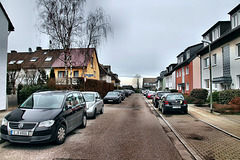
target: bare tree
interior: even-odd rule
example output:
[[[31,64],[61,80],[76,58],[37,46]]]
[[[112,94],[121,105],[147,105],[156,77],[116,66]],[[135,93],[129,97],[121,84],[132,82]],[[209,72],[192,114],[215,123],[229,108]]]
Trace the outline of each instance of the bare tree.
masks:
[[[141,75],[137,74],[134,76],[134,82],[136,85],[138,90],[140,87],[140,81]]]
[[[68,85],[68,74],[67,70],[68,66],[67,65],[67,61],[69,60],[71,66],[71,56],[69,48],[72,47],[73,43],[78,41],[77,40],[82,30],[83,22],[84,18],[83,17],[83,8],[86,1],[87,0],[38,0],[38,5],[40,13],[39,15],[40,31],[50,36],[51,41],[52,45],[62,49],[64,50],[65,56],[64,60],[65,66],[65,75],[67,76],[67,80],[66,82]]]
[[[95,48],[100,45],[103,41],[103,39],[107,39],[109,33],[112,33],[112,28],[110,24],[110,17],[104,13],[103,8],[98,8],[93,12],[88,15],[85,21],[83,11],[86,0],[38,0],[39,7],[40,13],[40,21],[41,27],[40,31],[50,36],[51,40],[51,45],[64,49],[65,56],[64,60],[65,66],[65,75],[67,75],[67,79],[66,83],[68,84],[68,74],[67,70],[69,61],[70,73],[70,84],[72,84],[72,60],[70,50],[71,47],[75,45],[79,45],[80,47],[87,48],[84,54],[85,59],[82,65],[86,63],[89,58],[89,52],[91,47]],[[83,68],[82,76],[84,76],[84,66]]]
[[[16,80],[18,79],[21,68],[21,65],[19,64],[14,64],[10,67],[8,67],[8,73],[7,71],[8,76],[12,91],[13,94],[15,94],[16,90],[15,83],[16,85]]]
[[[107,39],[110,34],[113,33],[113,28],[111,25],[111,21],[110,16],[105,14],[105,13],[102,7],[98,8],[93,12],[91,12],[88,16],[87,20],[85,24],[84,30],[84,34],[83,38],[80,43],[83,44],[84,48],[87,48],[85,53],[84,54],[85,59],[83,63],[85,64],[88,59],[90,58],[89,55],[90,48],[96,48],[103,43],[103,40]],[[82,76],[84,75],[84,67],[83,69]]]

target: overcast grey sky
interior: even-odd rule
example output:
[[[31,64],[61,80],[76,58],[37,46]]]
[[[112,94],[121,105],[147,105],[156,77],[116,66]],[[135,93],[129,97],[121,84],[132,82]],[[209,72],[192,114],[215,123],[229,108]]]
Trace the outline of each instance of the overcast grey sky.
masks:
[[[93,10],[99,6],[103,7],[106,13],[111,16],[112,22],[114,26],[114,37],[109,39],[102,47],[98,49],[98,56],[100,63],[111,65],[113,72],[116,72],[121,77],[132,77],[136,74],[139,74],[143,77],[157,77],[161,71],[166,69],[169,64],[176,63],[176,56],[189,46],[200,43],[202,38],[201,35],[218,21],[230,20],[228,13],[232,9],[239,4],[239,0],[170,0],[166,1],[160,0],[88,0],[87,7]],[[34,51],[37,46],[41,46],[46,49],[48,46],[48,41],[47,37],[40,34],[36,28],[37,9],[33,0],[0,0],[4,7],[16,30],[9,35],[8,50],[27,51],[30,46]]]

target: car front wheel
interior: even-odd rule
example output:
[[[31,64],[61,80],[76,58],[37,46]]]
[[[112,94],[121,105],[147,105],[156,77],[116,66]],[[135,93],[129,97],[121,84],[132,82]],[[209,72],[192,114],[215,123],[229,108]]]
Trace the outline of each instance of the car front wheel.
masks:
[[[64,143],[64,142],[66,138],[66,128],[62,123],[58,128],[56,132],[56,141],[55,139],[56,144],[60,144]]]
[[[82,125],[81,123],[80,128],[85,128],[87,124],[87,118],[86,114],[84,114],[82,120]]]
[[[103,105],[102,108],[100,112],[100,114],[103,114],[104,110],[104,109]]]
[[[165,107],[162,107],[162,113],[165,114],[166,114],[166,112]]]

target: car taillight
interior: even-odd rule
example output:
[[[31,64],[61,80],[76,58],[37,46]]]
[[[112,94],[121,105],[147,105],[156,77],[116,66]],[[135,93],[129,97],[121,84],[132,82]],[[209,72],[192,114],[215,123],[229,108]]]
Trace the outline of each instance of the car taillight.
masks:
[[[157,101],[159,98],[160,97],[156,97]]]
[[[165,105],[169,105],[169,101],[165,101],[164,103]]]
[[[184,100],[184,104],[187,104],[187,102],[188,101]]]

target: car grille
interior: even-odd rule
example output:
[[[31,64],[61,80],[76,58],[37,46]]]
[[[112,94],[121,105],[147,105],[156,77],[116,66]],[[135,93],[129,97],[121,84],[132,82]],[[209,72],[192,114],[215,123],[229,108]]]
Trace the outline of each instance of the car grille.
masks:
[[[38,124],[36,123],[21,123],[24,125],[21,127],[19,127],[20,123],[18,122],[10,122],[9,125],[10,128],[13,129],[32,129]]]

